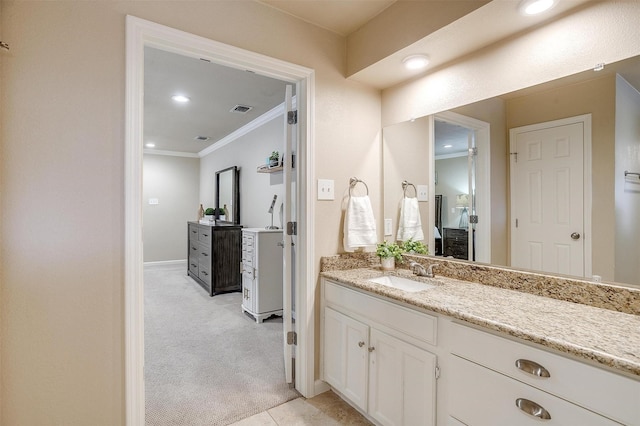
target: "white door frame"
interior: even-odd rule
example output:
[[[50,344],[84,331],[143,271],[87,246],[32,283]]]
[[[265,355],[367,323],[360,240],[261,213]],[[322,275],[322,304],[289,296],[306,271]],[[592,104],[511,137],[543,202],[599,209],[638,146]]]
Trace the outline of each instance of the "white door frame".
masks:
[[[312,180],[313,173],[315,72],[310,69],[191,34],[128,15],[126,21],[126,76],[125,185],[124,189],[125,197],[125,275],[124,279],[125,329],[125,397],[126,425],[144,425],[144,314],[143,281],[142,202],[144,47],[149,46],[191,57],[204,58],[229,67],[249,70],[271,77],[296,84],[299,125],[299,148],[296,166],[300,168],[298,230],[299,245],[296,269],[296,309],[298,340],[295,370],[297,391],[308,398],[316,393],[314,377],[314,294],[315,272],[312,261],[306,261],[314,258],[314,246],[313,199],[307,195],[313,193]]]
[[[474,131],[478,153],[476,160],[476,193],[476,213],[479,219],[476,228],[479,234],[485,237],[476,242],[476,262],[491,263],[491,195],[490,172],[490,123],[449,111],[434,114],[434,119],[459,125]],[[433,208],[431,214],[430,223],[435,223],[435,212]],[[431,187],[435,188],[435,173],[432,177]],[[433,202],[431,206],[435,206],[435,189],[433,193]],[[436,141],[433,134],[431,138],[433,147]],[[436,244],[434,239],[430,244]],[[435,159],[433,169],[435,170]],[[432,125],[432,129],[436,128]]]
[[[583,206],[584,230],[583,234],[584,254],[584,276],[588,278],[592,276],[592,118],[591,113],[577,116],[545,122],[509,129],[509,143],[510,153],[516,152],[516,134],[579,123],[583,123],[583,136]],[[510,166],[509,176],[510,174],[509,213],[510,221],[509,254],[510,260],[512,256],[513,245],[512,241],[515,230],[515,221],[511,214],[514,211],[513,198],[510,194],[514,187],[514,179],[513,166]],[[515,161],[511,154],[510,165]]]

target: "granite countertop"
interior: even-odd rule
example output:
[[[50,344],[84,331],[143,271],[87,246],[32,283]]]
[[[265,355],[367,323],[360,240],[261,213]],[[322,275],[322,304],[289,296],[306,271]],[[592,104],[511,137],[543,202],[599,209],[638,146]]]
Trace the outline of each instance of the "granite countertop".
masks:
[[[435,277],[439,284],[434,288],[412,293],[367,281],[386,273],[375,266],[343,270],[326,270],[320,274],[326,278],[363,290],[420,308],[441,314],[545,346],[581,359],[588,360],[623,373],[640,376],[640,316],[531,294],[523,292],[444,277]],[[397,269],[393,274],[431,283],[432,279],[414,276],[408,269]]]

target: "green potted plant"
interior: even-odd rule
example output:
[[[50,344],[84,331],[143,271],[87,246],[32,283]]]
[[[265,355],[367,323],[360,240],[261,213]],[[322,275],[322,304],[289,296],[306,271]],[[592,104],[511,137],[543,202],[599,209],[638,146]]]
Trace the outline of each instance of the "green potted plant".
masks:
[[[406,253],[413,254],[428,254],[428,249],[426,245],[420,241],[415,241],[412,239],[408,239],[407,241],[403,242],[401,246],[402,250]]]
[[[382,270],[393,270],[395,267],[395,261],[402,262],[402,249],[397,243],[384,241],[378,244],[377,245],[376,255],[380,257],[382,265]]]
[[[215,209],[211,208],[207,208],[204,212],[204,214],[205,218],[209,220],[210,222],[213,221],[215,213]]]
[[[272,151],[271,155],[269,157],[269,167],[275,167],[279,165],[279,152],[277,151]]]

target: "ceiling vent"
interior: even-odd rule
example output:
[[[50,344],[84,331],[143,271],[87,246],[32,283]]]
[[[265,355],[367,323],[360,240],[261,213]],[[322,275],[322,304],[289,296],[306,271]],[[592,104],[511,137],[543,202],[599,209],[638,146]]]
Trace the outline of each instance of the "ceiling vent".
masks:
[[[204,141],[202,142],[210,140],[212,138],[205,136],[196,136],[194,139],[198,141]]]
[[[230,112],[237,113],[245,114],[246,113],[252,109],[253,109],[253,107],[244,105],[237,105],[231,109]]]

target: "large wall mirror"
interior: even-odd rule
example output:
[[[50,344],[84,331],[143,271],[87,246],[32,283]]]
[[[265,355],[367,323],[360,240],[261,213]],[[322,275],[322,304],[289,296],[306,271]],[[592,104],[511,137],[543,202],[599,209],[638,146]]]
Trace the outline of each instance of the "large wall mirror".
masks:
[[[523,269],[590,278],[595,275],[606,281],[640,285],[640,220],[640,162],[640,59],[636,57],[604,66],[603,71],[592,70],[430,116],[392,125],[383,129],[384,218],[392,218],[396,230],[397,207],[402,195],[401,180],[429,185],[429,201],[420,203],[425,240],[429,245],[430,255],[445,256]],[[544,240],[541,234],[549,234],[557,240]]]
[[[239,169],[236,165],[228,168],[215,172],[216,186],[215,184],[216,192],[215,196],[216,204],[216,222],[234,224],[240,224],[240,204],[239,181]]]

